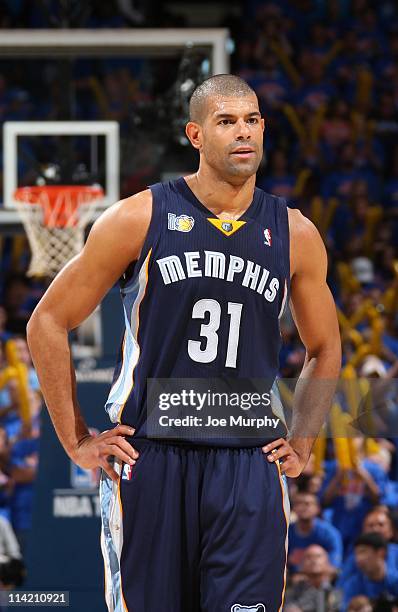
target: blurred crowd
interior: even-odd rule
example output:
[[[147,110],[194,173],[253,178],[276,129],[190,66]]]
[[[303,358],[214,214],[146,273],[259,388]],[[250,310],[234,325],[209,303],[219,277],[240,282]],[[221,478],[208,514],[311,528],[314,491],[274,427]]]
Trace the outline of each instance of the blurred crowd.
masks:
[[[258,185],[269,192],[282,196],[314,221],[327,245],[329,257],[329,283],[337,305],[343,345],[342,380],[348,384],[333,408],[333,419],[345,412],[357,417],[357,407],[367,395],[370,381],[380,385],[384,414],[376,429],[339,443],[334,436],[321,436],[303,476],[289,482],[292,511],[289,542],[285,612],[398,610],[398,395],[394,383],[398,370],[398,7],[393,1],[348,0],[251,0],[245,5],[246,16],[232,32],[235,43],[232,70],[248,81],[257,92],[266,122],[264,162],[259,171]],[[28,373],[28,399],[32,418],[26,423],[21,409],[20,384],[11,376],[0,391],[0,561],[20,563],[31,513],[32,489],[38,458],[40,395],[24,337],[26,321],[45,288],[44,282],[24,276],[29,255],[23,238],[2,238],[0,329],[2,373],[10,367],[6,346],[10,339]],[[176,62],[144,59],[76,61],[72,81],[75,119],[117,119],[122,131],[122,194],[127,195],[160,178],[160,168],[152,138],[132,139],[134,111],[167,88],[175,75]],[[2,60],[0,75],[0,119],[62,119],[63,93],[50,60],[33,62],[30,74]],[[282,321],[284,344],[281,356],[281,377],[297,378],[304,362],[304,351],[291,316]],[[84,23],[85,27],[131,27],[135,20],[121,11],[121,5],[139,12],[139,4],[130,2],[99,3]],[[0,1],[0,21],[4,27],[49,27],[43,12],[27,10],[28,1]],[[135,14],[136,25],[145,25],[145,16]]]
[[[265,161],[257,183],[265,190],[286,197],[292,206],[300,208],[317,226],[328,247],[329,259],[329,282],[338,306],[344,346],[344,365],[358,372],[368,354],[378,356],[377,370],[384,375],[398,359],[397,323],[398,287],[398,146],[396,140],[398,129],[398,15],[396,6],[388,2],[373,3],[368,0],[317,2],[307,0],[258,3],[254,14],[255,32],[253,36],[253,23],[248,23],[238,45],[235,70],[253,86],[257,93],[266,119]],[[303,355],[295,330],[287,320],[285,328],[287,343],[282,356],[282,371],[287,375],[295,374],[301,366]]]
[[[38,379],[32,363],[25,336],[7,332],[7,317],[5,308],[1,305],[0,342],[0,585],[4,588],[14,588],[22,585],[25,578],[24,556],[31,527],[34,495],[34,486],[39,463],[40,417],[42,402]]]

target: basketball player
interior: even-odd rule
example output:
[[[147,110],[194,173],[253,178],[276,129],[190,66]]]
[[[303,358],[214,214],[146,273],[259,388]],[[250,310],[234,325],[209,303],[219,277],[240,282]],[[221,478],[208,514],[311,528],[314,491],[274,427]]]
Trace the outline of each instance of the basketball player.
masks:
[[[110,207],[93,226],[84,249],[58,275],[35,310],[28,325],[29,345],[54,427],[69,457],[83,468],[101,467],[102,548],[105,560],[107,606],[111,612],[276,612],[283,607],[288,509],[285,477],[297,477],[306,465],[314,438],[331,400],[340,365],[340,339],[334,304],[326,282],[326,252],[315,227],[296,210],[288,210],[284,200],[255,188],[255,176],[262,157],[264,124],[255,93],[244,81],[232,75],[216,75],[199,86],[192,96],[186,134],[201,157],[197,173],[149,188]],[[276,378],[280,343],[279,320],[288,298],[307,354],[295,399],[293,423],[288,437],[220,440],[217,444],[150,439],[146,427],[147,378]],[[127,329],[106,407],[116,426],[93,439],[80,413],[67,333],[87,318],[115,282],[120,280]],[[324,378],[334,382],[313,393],[310,384]]]

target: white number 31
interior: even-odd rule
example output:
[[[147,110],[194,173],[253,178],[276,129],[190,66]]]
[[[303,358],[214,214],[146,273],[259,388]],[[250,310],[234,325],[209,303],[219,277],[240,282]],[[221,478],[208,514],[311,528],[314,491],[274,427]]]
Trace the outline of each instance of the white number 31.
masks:
[[[201,299],[193,305],[192,318],[199,319],[204,319],[207,312],[210,315],[208,324],[202,324],[200,330],[200,336],[206,339],[205,347],[202,349],[200,340],[188,340],[188,354],[193,361],[201,363],[209,363],[215,360],[217,356],[219,337],[217,333],[220,325],[221,315],[221,307],[218,301],[211,299]],[[228,302],[228,315],[230,315],[230,321],[225,366],[228,367],[236,368],[237,352],[238,348],[241,316],[243,304],[231,302]]]

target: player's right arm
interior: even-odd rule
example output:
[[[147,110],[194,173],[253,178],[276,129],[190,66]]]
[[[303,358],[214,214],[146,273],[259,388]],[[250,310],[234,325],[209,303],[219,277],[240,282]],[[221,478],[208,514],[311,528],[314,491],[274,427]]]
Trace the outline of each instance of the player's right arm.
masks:
[[[126,462],[133,463],[138,454],[123,436],[130,435],[135,431],[124,425],[120,425],[95,437],[91,436],[81,414],[77,400],[75,375],[67,333],[78,326],[91,314],[110,288],[117,282],[131,262],[138,259],[149,227],[152,211],[152,196],[149,189],[112,205],[94,224],[83,250],[66,265],[53,281],[32,314],[27,327],[27,340],[39,379],[42,392],[57,434],[65,450],[74,462],[84,468],[92,468],[100,466],[115,480],[118,476],[107,461],[108,456],[113,455]]]

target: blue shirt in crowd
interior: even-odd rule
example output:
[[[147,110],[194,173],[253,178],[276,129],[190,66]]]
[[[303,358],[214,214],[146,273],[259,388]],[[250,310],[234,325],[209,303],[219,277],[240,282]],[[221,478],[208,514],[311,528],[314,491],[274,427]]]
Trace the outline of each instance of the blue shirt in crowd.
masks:
[[[398,597],[398,571],[388,569],[387,567],[386,576],[382,581],[373,581],[367,578],[363,573],[359,571],[346,582],[342,586],[344,601],[343,609],[346,610],[351,599],[356,596],[361,595],[366,595],[369,599],[373,599],[383,594]]]
[[[354,541],[361,531],[364,518],[373,505],[372,501],[366,494],[366,486],[359,476],[352,472],[346,481],[341,484],[340,493],[327,505],[331,512],[331,522],[339,531],[343,539],[344,551],[349,550]],[[375,482],[379,489],[381,500],[385,493],[387,477],[381,467],[374,463],[366,459],[361,462],[362,467],[366,469]],[[337,465],[337,461],[331,461],[326,463],[326,474],[322,489],[321,497],[336,473]]]
[[[33,502],[34,486],[34,482],[22,483],[16,484],[13,493],[11,500],[11,510],[13,526],[16,532],[29,529],[31,526],[31,521]],[[30,438],[28,439],[22,439],[15,443],[11,455],[11,465],[19,467],[27,467],[27,458],[39,452],[39,438]]]
[[[361,573],[359,569],[356,564],[355,555],[353,550],[348,556],[344,562],[341,573],[338,583],[339,587],[342,588],[344,584],[348,582],[352,577],[359,573]],[[390,572],[398,572],[398,544],[390,543],[387,547],[386,561],[387,565],[387,570]]]
[[[315,518],[312,531],[307,535],[301,535],[298,531],[296,523],[292,523],[289,527],[289,554],[288,559],[290,571],[298,571],[304,551],[309,546],[315,544],[322,546],[327,551],[331,564],[336,567],[341,567],[343,549],[341,536],[337,529],[324,520]]]

